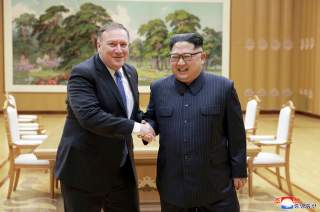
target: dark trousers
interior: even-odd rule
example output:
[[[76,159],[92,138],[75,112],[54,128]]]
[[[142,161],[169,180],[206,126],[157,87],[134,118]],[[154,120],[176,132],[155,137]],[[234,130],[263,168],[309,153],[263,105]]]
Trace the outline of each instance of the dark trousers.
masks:
[[[224,199],[215,202],[200,206],[196,207],[188,208],[183,208],[164,201],[161,201],[161,212],[239,212],[240,208],[236,192],[234,191]]]
[[[61,182],[61,188],[62,194],[64,201],[64,208],[66,212],[101,212],[101,208],[105,212],[139,212],[139,201],[137,187],[135,183],[129,158],[128,157],[124,166],[120,168],[119,175],[111,191],[107,192],[103,192],[95,193],[84,191],[67,185]]]

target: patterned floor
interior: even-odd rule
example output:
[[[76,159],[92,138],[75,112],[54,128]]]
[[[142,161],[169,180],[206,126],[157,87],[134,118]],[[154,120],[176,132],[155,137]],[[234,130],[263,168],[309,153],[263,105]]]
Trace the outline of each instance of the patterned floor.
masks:
[[[0,211],[7,212],[44,212],[63,211],[63,203],[61,195],[59,191],[56,191],[57,199],[51,199],[49,193],[49,175],[43,171],[33,171],[23,170],[21,174],[21,178],[19,182],[17,190],[13,192],[10,200],[7,200],[6,197],[8,182],[0,189]],[[247,187],[238,193],[241,207],[241,211],[248,212],[258,212],[263,211],[274,212],[283,211],[278,205],[274,204],[275,197],[286,196],[285,194],[258,176],[254,175],[254,197],[249,198],[247,194]],[[304,209],[294,209],[293,212],[304,211],[308,211]],[[150,211],[145,209],[141,211]]]

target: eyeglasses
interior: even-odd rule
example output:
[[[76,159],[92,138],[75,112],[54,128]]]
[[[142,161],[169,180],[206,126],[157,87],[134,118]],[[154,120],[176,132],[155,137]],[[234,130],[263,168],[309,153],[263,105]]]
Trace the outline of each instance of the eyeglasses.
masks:
[[[170,62],[174,63],[179,61],[181,57],[185,62],[187,61],[191,61],[194,55],[201,53],[203,52],[201,51],[198,52],[192,53],[187,53],[179,55],[180,54],[171,54],[170,57]]]

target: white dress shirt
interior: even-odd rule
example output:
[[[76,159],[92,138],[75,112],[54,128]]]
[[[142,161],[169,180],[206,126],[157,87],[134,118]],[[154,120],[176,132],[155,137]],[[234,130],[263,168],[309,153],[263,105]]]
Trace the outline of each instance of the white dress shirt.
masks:
[[[118,70],[121,74],[122,81],[125,92],[126,99],[127,103],[126,107],[127,109],[127,118],[130,119],[133,110],[134,104],[134,100],[133,95],[131,90],[130,85],[126,76],[122,68],[121,68]],[[136,121],[134,125],[133,132],[131,133],[137,134],[139,133],[141,128],[141,124],[137,122]],[[108,67],[107,68],[113,79],[115,82],[115,75],[114,77],[115,71]]]

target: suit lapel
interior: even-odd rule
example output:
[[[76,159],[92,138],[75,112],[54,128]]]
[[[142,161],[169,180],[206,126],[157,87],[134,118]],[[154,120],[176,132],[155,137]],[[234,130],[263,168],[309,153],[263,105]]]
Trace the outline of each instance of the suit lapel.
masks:
[[[97,53],[95,56],[95,60],[94,60],[97,71],[105,78],[106,78],[106,85],[109,87],[113,94],[115,98],[119,103],[121,106],[121,107],[125,114],[128,112],[126,112],[126,108],[124,105],[120,94],[117,86],[113,78],[108,70],[99,57]]]

